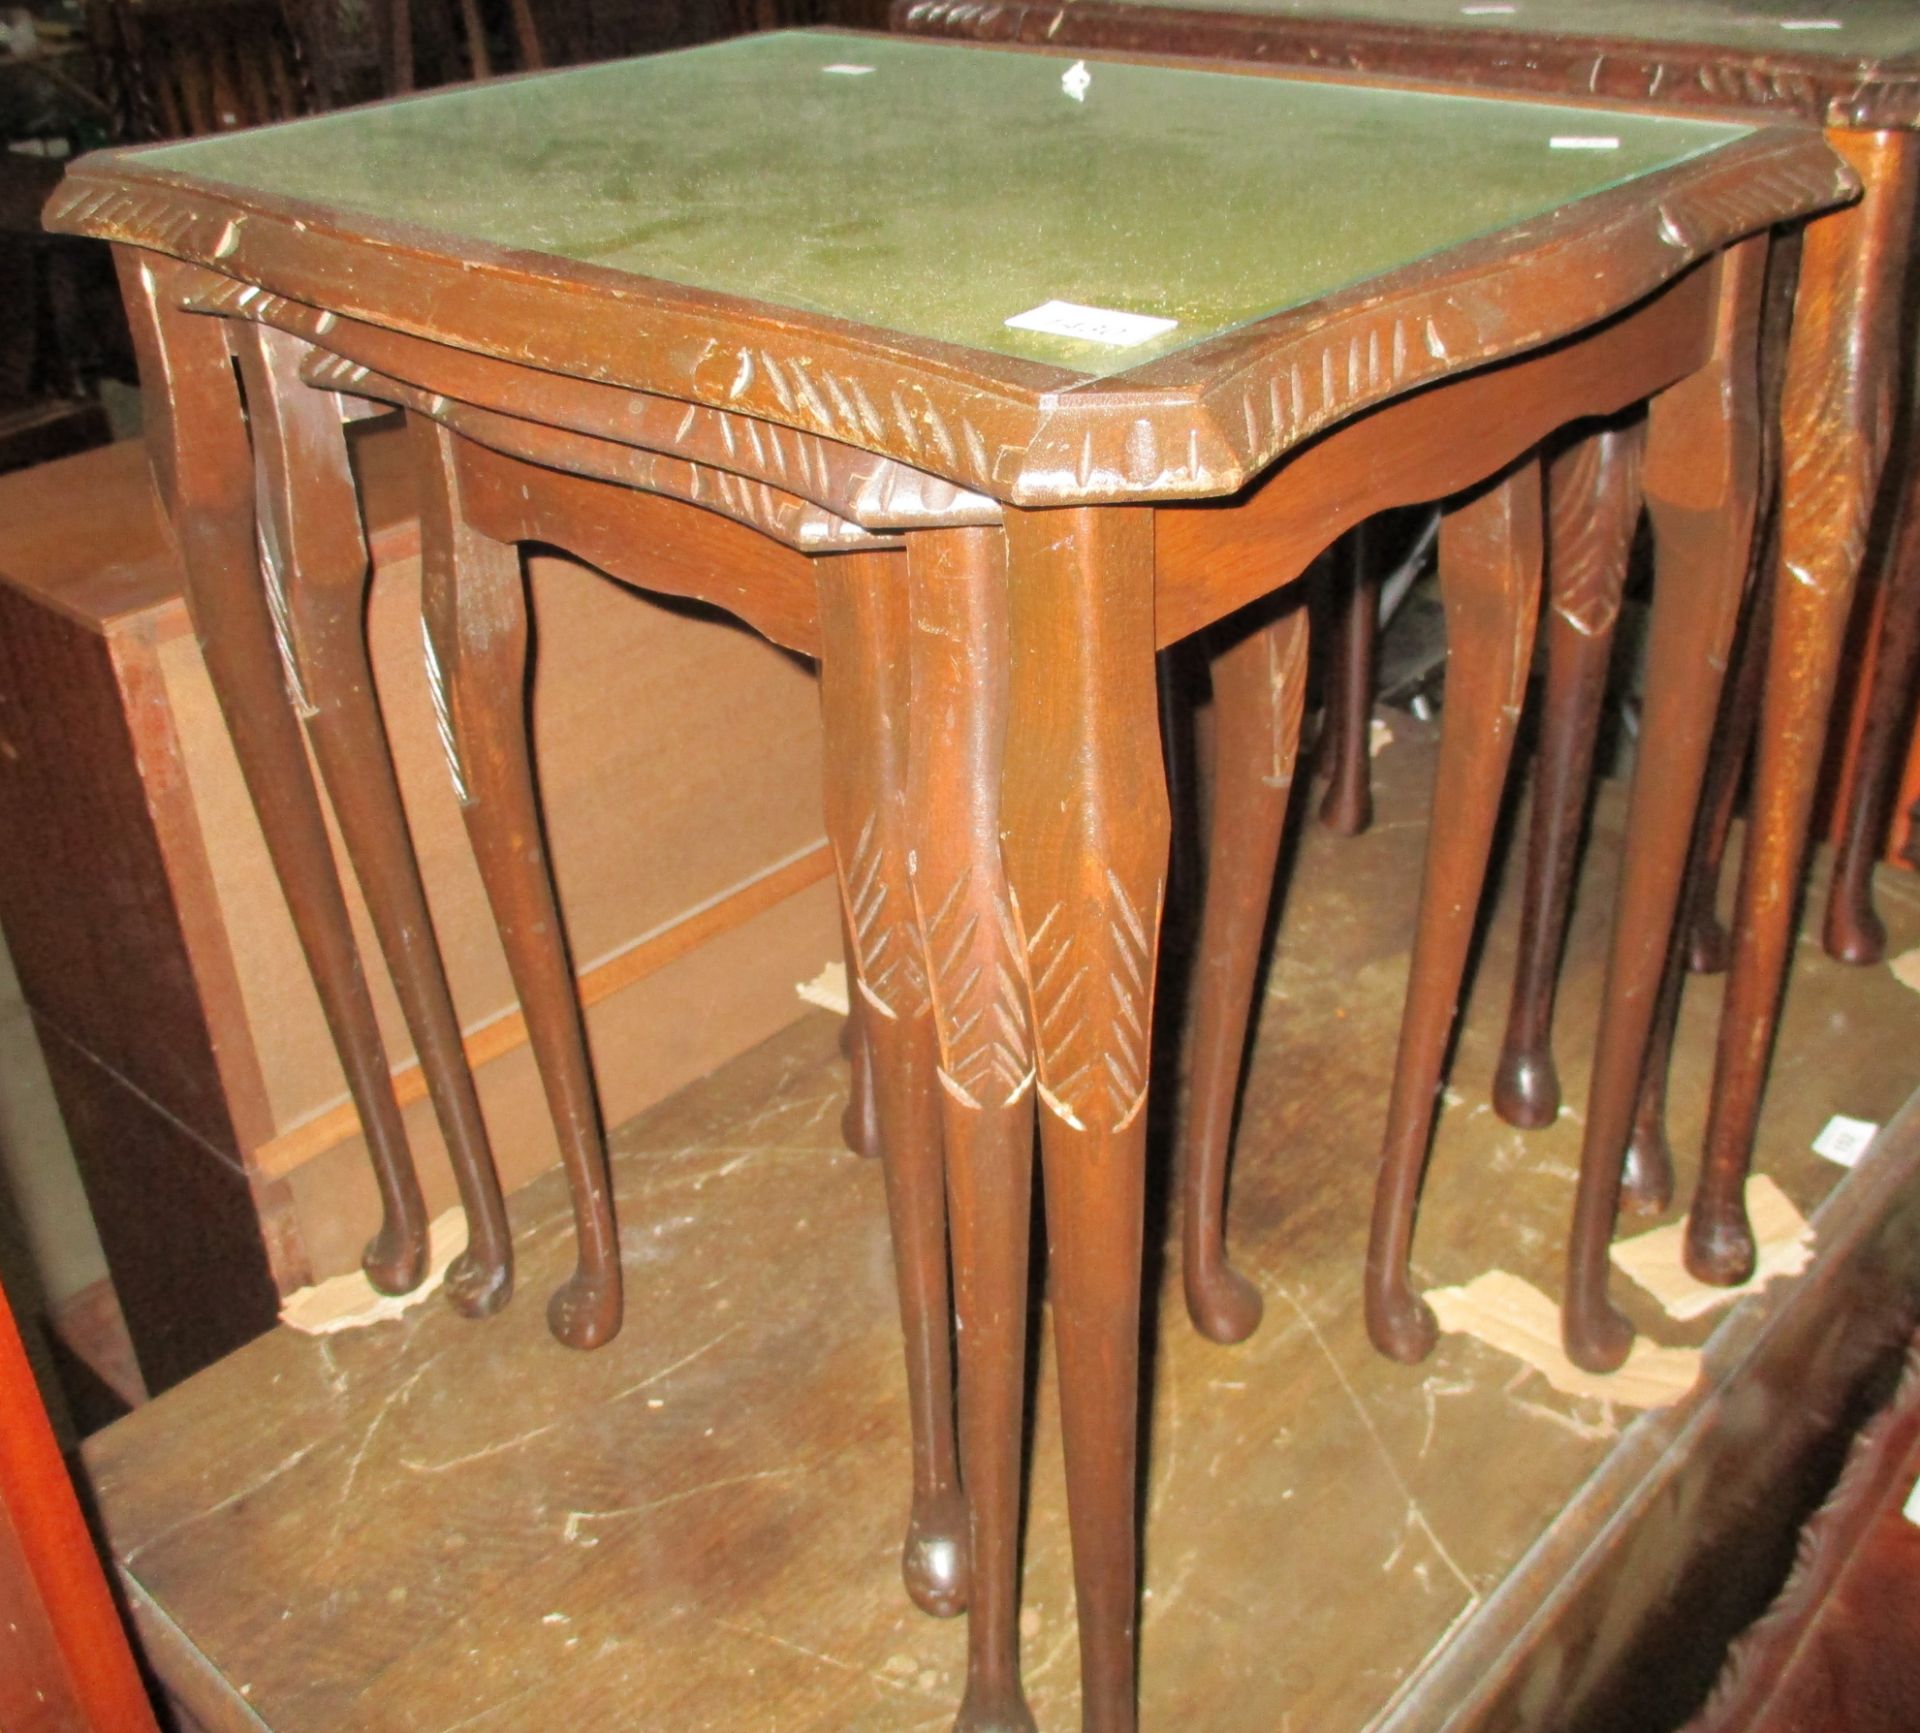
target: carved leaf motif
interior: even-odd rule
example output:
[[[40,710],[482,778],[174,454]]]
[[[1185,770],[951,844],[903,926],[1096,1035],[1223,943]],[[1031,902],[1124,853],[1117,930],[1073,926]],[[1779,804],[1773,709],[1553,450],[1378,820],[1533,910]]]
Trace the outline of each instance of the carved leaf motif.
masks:
[[[1034,1077],[1018,931],[1004,895],[981,892],[972,868],[965,869],[930,913],[915,881],[944,1076],[949,1092],[969,1107],[1011,1105],[1024,1093]]]
[[[1027,946],[1040,1078],[1046,1102],[1075,1128],[1124,1129],[1144,1106],[1147,1086],[1151,990],[1156,934],[1117,876],[1109,870],[1099,902],[1098,943],[1076,947],[1057,903],[1028,934]]]
[[[1613,502],[1597,499],[1604,449],[1600,439],[1587,437],[1556,459],[1552,478],[1550,580],[1553,610],[1578,632],[1591,637],[1612,629],[1620,609],[1626,558],[1625,536],[1631,533]]]
[[[856,984],[868,1004],[888,1018],[918,1016],[929,1004],[926,975],[903,862],[896,860],[876,814],[868,814],[850,853],[839,859],[839,882],[847,930],[852,945]]]

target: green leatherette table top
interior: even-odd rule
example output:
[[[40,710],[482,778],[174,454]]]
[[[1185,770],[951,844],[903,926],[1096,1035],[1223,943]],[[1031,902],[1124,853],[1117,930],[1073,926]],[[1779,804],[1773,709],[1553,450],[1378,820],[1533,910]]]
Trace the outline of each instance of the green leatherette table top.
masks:
[[[1504,100],[1098,61],[1077,75],[1070,59],[904,39],[808,32],[751,37],[666,56],[526,77],[127,155],[128,166],[331,212],[486,243],[833,316],[860,325],[1106,376],[1495,232],[1510,231],[1582,199],[1748,136],[1746,127]],[[1009,328],[1004,321],[1053,300],[1177,321],[1176,328],[1129,347]]]
[[[1793,53],[1864,66],[1903,62],[1920,71],[1920,0],[1151,0],[1152,4],[1184,10],[1240,12],[1284,18],[1336,18],[1402,26],[1516,32],[1721,46],[1752,54]]]

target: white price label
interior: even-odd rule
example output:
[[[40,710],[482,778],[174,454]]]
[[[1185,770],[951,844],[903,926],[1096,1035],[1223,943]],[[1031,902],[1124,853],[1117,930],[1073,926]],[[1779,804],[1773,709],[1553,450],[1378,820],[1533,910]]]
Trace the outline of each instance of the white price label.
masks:
[[[822,68],[823,73],[847,76],[859,76],[871,74],[876,70],[873,65],[846,63],[834,63],[826,65]]]
[[[1834,1115],[1814,1140],[1812,1146],[1814,1152],[1844,1167],[1852,1168],[1871,1144],[1879,1129],[1878,1125],[1841,1115]]]
[[[1005,327],[1121,347],[1135,346],[1177,328],[1177,320],[1053,300],[1004,320]]]
[[[1618,136],[1598,135],[1557,135],[1550,138],[1550,148],[1556,150],[1612,151],[1619,148],[1620,142]]]
[[[1903,1514],[1910,1523],[1920,1526],[1920,1480],[1916,1480],[1915,1486],[1910,1492],[1903,1508]]]

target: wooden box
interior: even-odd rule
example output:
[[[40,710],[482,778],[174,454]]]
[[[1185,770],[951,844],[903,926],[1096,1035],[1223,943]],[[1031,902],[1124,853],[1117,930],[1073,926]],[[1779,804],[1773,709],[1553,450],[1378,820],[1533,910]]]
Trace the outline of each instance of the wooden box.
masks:
[[[137,1356],[150,1389],[163,1388],[272,1325],[284,1292],[353,1267],[378,1214],[364,1143],[182,604],[139,446],[129,443],[0,479],[0,917],[41,1036]],[[704,609],[657,604],[570,560],[529,561],[538,643],[533,715],[543,800],[608,1123],[617,1122],[777,1030],[802,1010],[793,988],[838,953],[837,920],[820,810],[816,699],[810,666]],[[558,1159],[536,1074],[435,734],[419,653],[417,528],[399,429],[377,423],[355,432],[375,555],[370,617],[376,672],[430,899],[501,1170],[511,1190]],[[341,862],[431,1211],[453,1206],[453,1183],[406,1033],[342,853]]]

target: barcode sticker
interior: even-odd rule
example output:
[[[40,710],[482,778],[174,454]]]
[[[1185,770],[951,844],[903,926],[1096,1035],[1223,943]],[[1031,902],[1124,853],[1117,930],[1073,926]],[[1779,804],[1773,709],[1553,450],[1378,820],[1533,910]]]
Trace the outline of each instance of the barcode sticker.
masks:
[[[1178,320],[1094,307],[1054,299],[1004,321],[1005,327],[1123,347],[1135,346],[1177,328]]]
[[[1852,1168],[1872,1143],[1879,1130],[1879,1125],[1841,1115],[1834,1115],[1812,1143],[1814,1152],[1839,1165]]]

